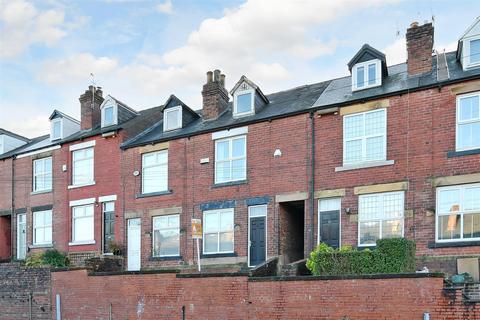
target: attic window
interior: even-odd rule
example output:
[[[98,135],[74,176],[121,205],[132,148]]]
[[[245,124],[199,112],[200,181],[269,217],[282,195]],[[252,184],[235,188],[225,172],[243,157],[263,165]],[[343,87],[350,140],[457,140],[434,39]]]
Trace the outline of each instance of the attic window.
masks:
[[[109,101],[104,105],[102,107],[102,113],[101,115],[102,127],[105,127],[117,124],[117,106],[115,102],[113,101]]]
[[[58,118],[51,121],[51,138],[52,142],[54,140],[61,139],[62,137],[62,119]]]
[[[466,56],[466,67],[468,68],[480,66],[480,36],[475,37],[469,40],[465,40],[465,48],[464,53]]]
[[[235,116],[239,116],[250,115],[254,113],[254,92],[253,90],[249,90],[243,91],[243,90],[239,92],[234,94],[234,114]]]
[[[180,106],[169,108],[164,110],[164,131],[168,131],[178,129],[182,127],[182,107]]]
[[[381,74],[381,64],[380,60],[376,59],[365,62],[359,63],[354,66],[352,70],[352,90],[360,90],[382,85],[381,84],[382,79]]]

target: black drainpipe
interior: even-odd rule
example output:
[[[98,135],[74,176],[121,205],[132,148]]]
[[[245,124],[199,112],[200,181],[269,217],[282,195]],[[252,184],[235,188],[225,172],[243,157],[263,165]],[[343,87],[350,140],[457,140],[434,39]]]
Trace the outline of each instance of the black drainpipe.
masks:
[[[11,185],[11,222],[10,220],[11,226],[11,249],[10,247],[11,253],[11,260],[13,260],[15,256],[14,251],[16,237],[15,239],[15,228],[16,224],[15,217],[15,191],[14,187],[15,177],[15,156],[12,156],[12,164],[11,169],[12,175],[11,180],[12,178]]]
[[[315,134],[314,117],[315,113],[311,111],[310,115],[311,135],[311,155],[310,164],[311,170],[310,187],[309,216],[310,220],[309,233],[309,241],[308,250],[309,252],[313,251],[314,245],[314,199],[315,177]]]

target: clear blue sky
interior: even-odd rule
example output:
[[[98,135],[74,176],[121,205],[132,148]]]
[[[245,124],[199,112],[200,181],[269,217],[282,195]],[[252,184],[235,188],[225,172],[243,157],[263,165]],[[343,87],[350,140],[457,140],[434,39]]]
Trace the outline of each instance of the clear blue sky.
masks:
[[[189,1],[97,0],[0,0],[0,127],[31,137],[48,133],[48,118],[54,107],[79,119],[79,96],[91,82],[90,73],[95,73],[95,82],[104,88],[104,93],[112,95],[138,110],[162,104],[172,92],[196,110],[201,107],[201,91],[206,71],[218,68],[226,74],[229,90],[243,73],[260,86],[265,93],[269,93],[345,75],[349,73],[346,64],[365,42],[386,53],[388,65],[405,61],[405,30],[412,21],[431,21],[435,17],[435,48],[454,50],[458,38],[480,13],[480,3],[476,1],[462,1],[338,0],[334,1],[302,0],[283,1],[277,0],[224,1],[216,0]]]

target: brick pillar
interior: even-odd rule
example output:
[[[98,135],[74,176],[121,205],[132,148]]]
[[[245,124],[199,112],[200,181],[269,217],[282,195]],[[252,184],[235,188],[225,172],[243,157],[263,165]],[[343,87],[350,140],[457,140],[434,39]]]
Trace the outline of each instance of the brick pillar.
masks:
[[[427,23],[421,26],[419,26],[417,22],[413,22],[407,31],[406,36],[408,59],[407,57],[408,76],[416,75],[429,72],[432,70],[432,55],[434,36],[434,29],[432,23]]]
[[[79,99],[81,107],[81,130],[85,130],[94,128],[101,124],[101,115],[100,106],[104,100],[102,96],[102,90],[93,86],[89,86],[88,90],[87,90],[81,95]]]
[[[227,90],[224,88],[225,82],[225,75],[221,74],[219,70],[216,70],[212,73],[211,71],[207,72],[207,83],[203,87],[202,93],[203,99],[203,118],[206,120],[212,120],[217,119],[222,112],[227,108],[229,99]]]

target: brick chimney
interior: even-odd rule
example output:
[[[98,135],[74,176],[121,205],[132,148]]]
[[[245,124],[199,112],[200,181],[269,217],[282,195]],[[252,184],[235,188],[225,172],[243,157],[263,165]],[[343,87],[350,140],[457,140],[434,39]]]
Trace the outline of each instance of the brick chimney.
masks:
[[[426,23],[423,25],[419,26],[418,22],[413,22],[407,30],[406,37],[408,59],[407,60],[408,76],[416,75],[429,72],[432,70],[432,55],[434,36],[434,29],[432,23]]]
[[[219,70],[215,70],[214,72],[210,71],[207,72],[207,83],[203,87],[202,93],[203,99],[203,118],[206,120],[212,120],[217,119],[222,112],[227,108],[229,99],[228,92],[225,88],[225,75],[221,74]]]
[[[101,115],[100,106],[104,100],[102,96],[102,91],[100,87],[89,86],[88,90],[86,90],[84,94],[81,95],[79,99],[81,107],[81,130],[85,130],[94,128],[101,124]]]

